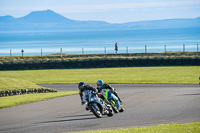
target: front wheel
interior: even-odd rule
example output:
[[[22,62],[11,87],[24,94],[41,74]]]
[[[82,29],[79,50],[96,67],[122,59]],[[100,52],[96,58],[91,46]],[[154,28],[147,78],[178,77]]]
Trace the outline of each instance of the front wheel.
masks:
[[[102,116],[101,112],[98,106],[94,103],[92,104],[90,104],[89,107],[94,115],[98,118],[101,118]]]
[[[114,112],[111,105],[108,105],[108,109],[109,113],[108,112],[107,116],[112,117],[114,114]]]

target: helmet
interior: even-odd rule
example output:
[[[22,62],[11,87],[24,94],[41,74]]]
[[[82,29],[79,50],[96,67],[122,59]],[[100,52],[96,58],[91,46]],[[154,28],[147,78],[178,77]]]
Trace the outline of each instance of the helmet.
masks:
[[[97,83],[97,88],[100,88],[103,84],[103,80],[98,80]]]
[[[78,85],[79,90],[81,90],[85,87],[85,83],[84,82],[80,82]]]

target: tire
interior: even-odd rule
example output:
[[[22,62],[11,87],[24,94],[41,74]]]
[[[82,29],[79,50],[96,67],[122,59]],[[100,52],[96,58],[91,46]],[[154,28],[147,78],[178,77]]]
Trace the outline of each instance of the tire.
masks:
[[[101,118],[102,116],[101,111],[96,109],[95,107],[95,103],[93,103],[89,105],[89,107],[94,115],[98,118]]]
[[[115,100],[112,98],[110,98],[109,101],[111,104],[114,112],[117,113],[119,112],[117,107],[117,103],[116,100]]]
[[[114,114],[114,112],[112,108],[110,110],[109,108],[109,113],[107,115],[108,117],[112,117]]]

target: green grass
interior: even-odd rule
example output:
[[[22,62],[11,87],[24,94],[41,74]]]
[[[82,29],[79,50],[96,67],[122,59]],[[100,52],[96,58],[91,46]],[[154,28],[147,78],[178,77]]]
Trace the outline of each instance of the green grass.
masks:
[[[30,81],[19,79],[10,78],[6,78],[0,77],[0,91],[11,90],[26,89],[41,89],[42,87],[37,85],[34,83]]]
[[[78,91],[61,91],[57,92],[51,93],[46,93],[32,94],[20,95],[10,96],[4,97],[0,97],[0,109],[8,107],[15,106],[28,103],[40,101],[54,98],[59,97],[71,95],[78,94]]]
[[[78,132],[81,133],[199,133],[200,131],[200,122],[196,122],[194,123],[177,124],[171,124],[161,125],[149,127],[133,128],[125,128],[109,130],[100,130],[94,131]]]
[[[104,80],[104,82],[109,83],[152,83],[165,84],[163,83],[170,84],[198,84],[199,82],[200,70],[200,66],[179,66],[175,67],[134,67],[112,68],[104,68],[82,69],[61,69],[39,70],[26,70],[20,71],[22,70],[16,71],[0,71],[0,77],[14,78],[19,79],[23,79],[31,81],[37,84],[46,84],[67,83],[78,83],[81,81],[83,81],[87,83],[96,83],[96,81],[100,79]]]
[[[23,58],[20,56],[11,56],[13,57],[7,56],[0,56],[0,64],[15,64],[32,63],[36,63],[53,61],[74,60],[100,59],[105,59],[105,58],[109,59],[133,58],[137,59],[138,58],[146,59],[147,58],[161,58],[166,59],[171,58],[175,59],[182,58],[199,58],[200,53],[194,52],[166,52],[162,53],[120,53],[116,54],[112,53],[102,54],[62,54],[62,59],[60,53],[48,55],[40,56],[24,56]]]
[[[84,69],[62,69],[40,70],[6,71],[0,71],[0,90],[19,89],[35,88],[40,87],[35,84],[45,84],[66,83],[78,83],[81,81],[88,83],[96,83],[96,81],[100,79],[104,80],[104,82],[109,83],[156,83],[179,84],[198,84],[199,82],[200,70],[200,66],[180,66],[176,67],[134,67],[112,68],[106,68]],[[31,102],[43,100],[60,96],[63,96],[62,92],[56,93],[30,94],[19,96],[0,97],[0,108],[8,107],[22,104]],[[68,95],[68,92],[65,93],[64,95]],[[76,94],[79,92],[72,92]],[[16,101],[17,98],[20,101]],[[35,100],[30,100],[33,98]]]
[[[58,97],[65,96],[69,95],[78,94],[78,91],[59,91],[61,92],[46,93],[32,94],[18,95],[12,96],[0,97],[0,109],[8,107],[15,106],[28,103],[44,100],[45,100]],[[10,90],[27,89],[40,89],[44,87],[39,86],[32,82],[26,80],[10,78],[4,78],[0,77],[0,91]]]

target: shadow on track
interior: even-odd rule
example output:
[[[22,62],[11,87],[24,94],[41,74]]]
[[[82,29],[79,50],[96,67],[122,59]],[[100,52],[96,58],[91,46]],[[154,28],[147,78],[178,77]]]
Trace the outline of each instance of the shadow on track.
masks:
[[[196,95],[200,95],[200,93],[196,93],[192,94],[188,94],[178,95],[179,96],[187,96]]]
[[[70,121],[68,122],[75,121],[79,121],[93,119],[97,119],[95,116],[94,117],[86,118],[82,118],[68,119],[59,120],[49,121],[39,122],[40,124],[43,123],[43,124],[48,123],[55,123],[62,122],[66,122]],[[89,114],[85,115],[79,115],[69,116],[57,117],[59,118],[72,117],[79,117],[90,116],[94,116],[92,114]]]
[[[71,117],[75,117],[88,116],[93,116],[93,114],[86,114],[84,115],[74,115],[68,116],[56,117],[59,118],[64,118]]]

